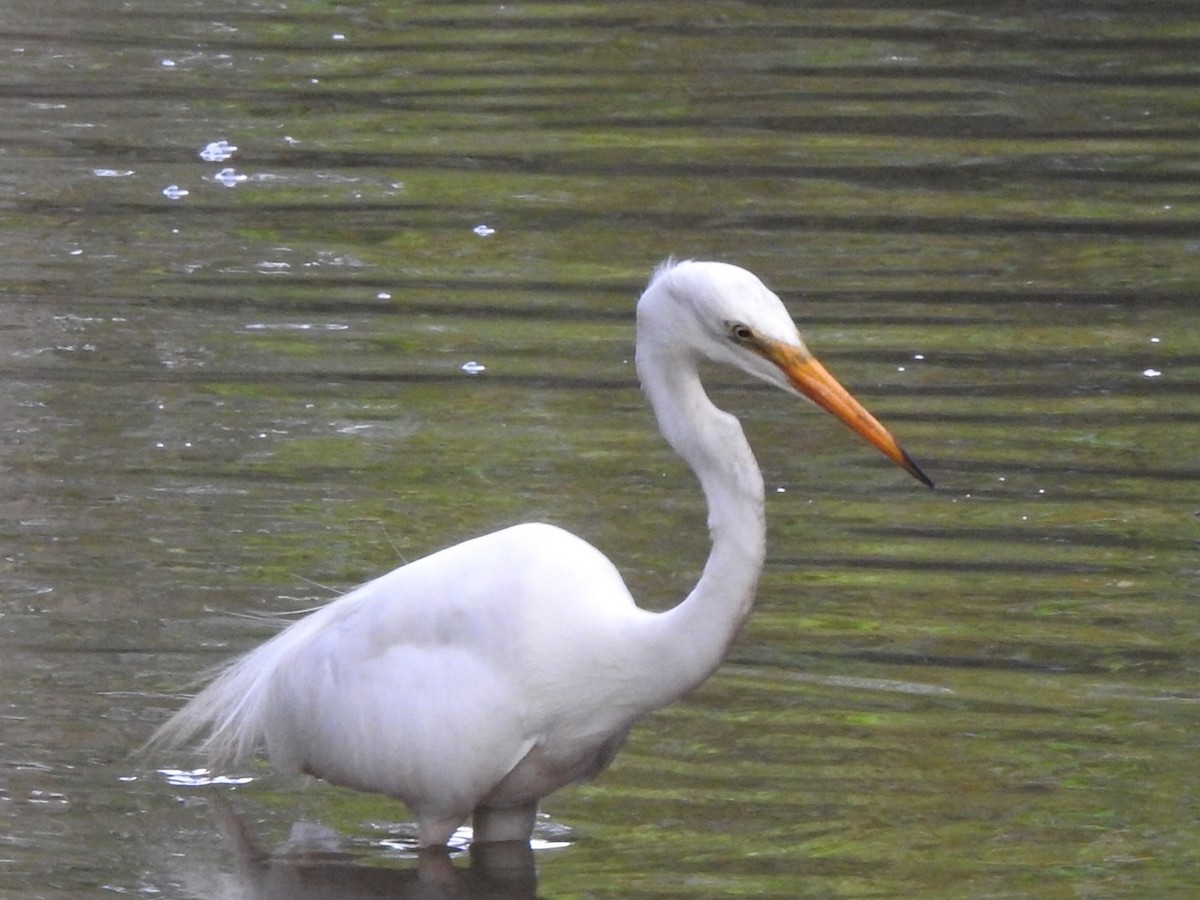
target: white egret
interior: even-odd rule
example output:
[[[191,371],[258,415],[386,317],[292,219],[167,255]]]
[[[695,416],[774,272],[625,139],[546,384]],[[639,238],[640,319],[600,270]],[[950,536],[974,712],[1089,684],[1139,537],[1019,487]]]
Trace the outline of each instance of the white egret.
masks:
[[[581,538],[547,524],[522,524],[464,542],[408,564],[345,594],[232,663],[156,732],[151,744],[177,746],[206,735],[198,746],[213,769],[240,761],[263,749],[281,770],[307,773],[334,784],[386,794],[403,802],[418,819],[420,846],[440,846],[470,817],[476,842],[529,840],[540,798],[570,783],[593,777],[610,763],[635,721],[697,688],[719,665],[750,611],[765,555],[763,479],[737,419],[714,406],[702,387],[698,371],[704,361],[726,364],[811,401],[837,417],[914,477],[933,485],[887,431],[808,352],[782,302],[749,271],[720,262],[668,261],[656,271],[637,305],[636,367],[664,437],[695,472],[707,500],[712,547],[701,577],[685,600],[661,614],[638,608],[612,562]]]

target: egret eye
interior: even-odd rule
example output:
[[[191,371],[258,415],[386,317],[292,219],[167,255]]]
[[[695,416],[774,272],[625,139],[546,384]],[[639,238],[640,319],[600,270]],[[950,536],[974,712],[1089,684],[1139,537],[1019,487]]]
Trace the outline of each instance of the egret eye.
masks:
[[[739,343],[747,343],[754,339],[754,332],[749,326],[736,322],[728,322],[727,327],[728,333],[731,339]]]

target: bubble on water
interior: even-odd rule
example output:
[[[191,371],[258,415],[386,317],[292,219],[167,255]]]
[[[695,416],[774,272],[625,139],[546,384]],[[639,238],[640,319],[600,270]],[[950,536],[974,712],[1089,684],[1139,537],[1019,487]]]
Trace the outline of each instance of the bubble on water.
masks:
[[[209,769],[201,768],[190,770],[168,769],[158,769],[168,783],[175,786],[190,787],[199,787],[211,785],[240,785],[249,783],[255,780],[250,776],[213,775]]]
[[[228,188],[231,188],[249,179],[247,175],[237,173],[233,168],[225,168],[212,177],[213,179]]]
[[[200,158],[209,162],[223,162],[230,158],[239,148],[222,139],[207,144],[199,153]]]

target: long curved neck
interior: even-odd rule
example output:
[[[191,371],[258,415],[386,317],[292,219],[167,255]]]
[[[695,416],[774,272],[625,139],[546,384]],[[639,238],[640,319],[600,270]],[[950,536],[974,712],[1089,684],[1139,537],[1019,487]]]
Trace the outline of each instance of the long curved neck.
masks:
[[[706,498],[712,547],[700,580],[681,604],[653,618],[650,643],[657,660],[654,670],[660,689],[659,703],[668,703],[696,687],[718,667],[751,610],[765,555],[764,491],[761,473],[737,418],[718,409],[703,391],[694,358],[677,356],[660,345],[638,346],[638,372],[665,438],[695,472]]]

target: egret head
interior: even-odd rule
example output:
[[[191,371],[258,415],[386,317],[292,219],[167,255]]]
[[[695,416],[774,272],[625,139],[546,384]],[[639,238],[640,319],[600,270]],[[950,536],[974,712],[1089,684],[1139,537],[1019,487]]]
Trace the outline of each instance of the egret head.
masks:
[[[682,351],[686,350],[703,359],[732,366],[785,389],[791,389],[786,380],[781,378],[778,367],[769,363],[760,355],[746,352],[747,344],[755,337],[807,353],[795,325],[780,299],[751,272],[733,265],[718,262],[669,260],[658,267],[638,306],[639,326],[652,325],[651,331]]]
[[[810,354],[783,302],[752,273],[737,266],[716,262],[667,260],[655,272],[638,305],[639,341],[653,342],[659,358],[676,360],[676,364],[695,364],[702,359],[729,365],[790,393],[799,394],[839,419],[898,465],[931,488],[933,484],[887,430]]]

